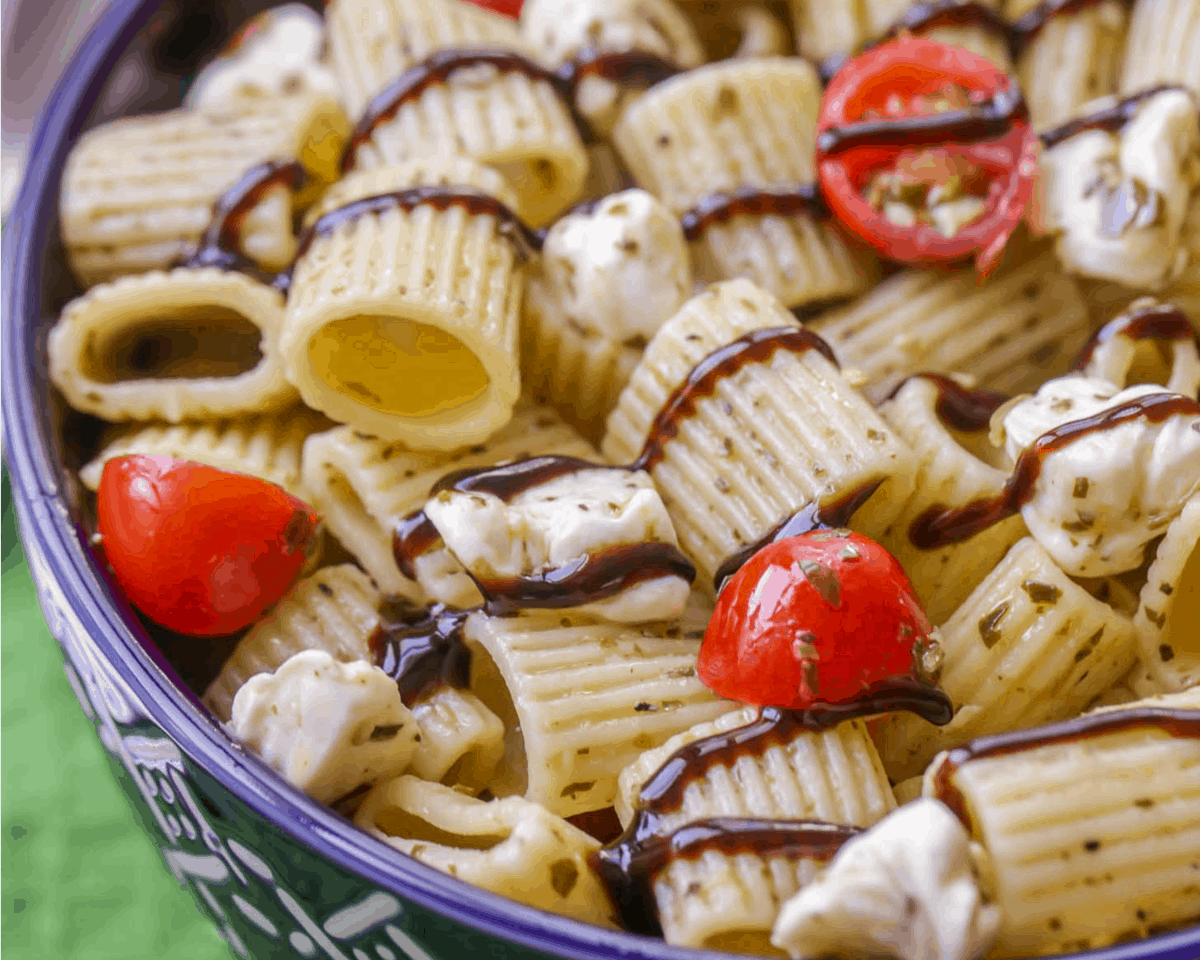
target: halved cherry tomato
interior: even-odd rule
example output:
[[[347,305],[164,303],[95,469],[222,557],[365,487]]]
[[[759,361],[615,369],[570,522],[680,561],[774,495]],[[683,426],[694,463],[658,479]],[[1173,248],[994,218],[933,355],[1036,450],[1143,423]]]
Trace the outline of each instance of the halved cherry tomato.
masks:
[[[720,696],[760,706],[804,709],[817,702],[836,703],[855,698],[874,682],[910,674],[929,679],[936,673],[940,652],[931,627],[899,562],[874,541],[845,529],[820,531],[777,541],[759,551],[723,586],[699,652],[696,672],[704,684]]]
[[[475,5],[514,19],[518,17],[524,0],[466,0]]]
[[[180,633],[196,636],[214,636],[232,633],[251,624],[279,599],[299,575],[315,540],[318,515],[306,504],[267,481],[165,456],[134,455],[116,458],[106,464],[97,493],[98,528],[106,557],[126,597],[152,620]]]
[[[964,49],[905,35],[896,41],[871,49],[844,66],[825,92],[817,134],[818,176],[826,202],[841,223],[887,259],[921,266],[974,258],[981,274],[992,268],[1033,197],[1038,144],[1023,100],[1013,80],[994,64]]]

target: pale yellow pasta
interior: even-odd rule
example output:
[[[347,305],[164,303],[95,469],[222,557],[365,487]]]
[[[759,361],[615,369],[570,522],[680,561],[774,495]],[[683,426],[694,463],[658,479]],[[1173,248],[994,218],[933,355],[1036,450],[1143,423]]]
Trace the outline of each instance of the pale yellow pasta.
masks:
[[[1182,690],[1200,683],[1200,497],[1192,497],[1168,527],[1157,547],[1142,590],[1134,620],[1142,661],[1157,684],[1168,690]]]
[[[452,470],[486,466],[548,453],[597,460],[596,450],[549,408],[529,404],[519,409],[512,420],[484,443],[448,453],[415,452],[344,427],[314,435],[306,441],[302,457],[302,474],[313,504],[322,514],[329,529],[351,551],[384,592],[419,598],[423,593],[400,572],[393,555],[392,540],[397,522],[423,506],[434,483]],[[417,563],[423,574],[439,585],[439,594],[460,597],[464,608],[482,600],[475,586],[439,542]]]
[[[1042,128],[1063,123],[1079,113],[1083,104],[1116,91],[1121,68],[1127,21],[1126,5],[1119,0],[1102,0],[1075,10],[1054,15],[1026,43],[1019,58],[1017,76],[1035,127]],[[1015,21],[1037,8],[1041,0],[1009,0],[1005,14]]]
[[[996,565],[1012,545],[1027,532],[1019,513],[992,525],[964,541],[927,550],[917,547],[910,535],[911,525],[927,510],[936,507],[953,509],[1001,494],[1011,469],[1003,450],[990,446],[986,423],[981,431],[962,431],[942,420],[938,413],[939,383],[919,375],[907,381],[893,397],[879,406],[880,415],[912,449],[917,463],[912,496],[897,519],[884,530],[878,539],[904,567],[932,624],[942,624]]]
[[[1129,670],[1137,654],[1131,617],[1135,598],[1117,580],[1096,580],[1081,586],[1065,575],[1036,541],[1028,537],[1018,542],[939,630],[944,659],[939,683],[957,708],[953,721],[939,728],[909,714],[888,717],[877,737],[888,773],[897,781],[920,773],[937,752],[979,736],[1026,728],[1074,717]]]
[[[755,542],[797,510],[816,501],[833,503],[878,481],[882,484],[854,516],[853,527],[875,536],[897,517],[912,489],[913,453],[817,348],[797,353],[780,348],[761,363],[749,363],[717,382],[712,392],[696,401],[695,411],[683,419],[677,436],[665,443],[660,461],[650,468],[676,529],[682,549],[698,566],[697,587],[708,589],[721,562],[744,546]],[[744,279],[714,285],[692,299],[656,333],[611,415],[602,449],[611,462],[628,462],[637,457],[653,422],[675,388],[703,358],[752,331],[775,328],[801,330],[797,321],[770,295]]]
[[[1099,332],[1091,346],[1090,354],[1078,370],[1085,376],[1103,379],[1122,387],[1143,383],[1160,383],[1169,391],[1193,397],[1200,391],[1200,347],[1196,338],[1178,339],[1158,343],[1154,339],[1139,340],[1122,333],[1122,318],[1118,317]],[[1160,312],[1175,309],[1175,304],[1159,304],[1152,298],[1140,298],[1129,305],[1125,315],[1135,316],[1141,312]]]
[[[814,184],[814,133],[820,95],[819,81],[811,65],[798,58],[766,57],[709,64],[660,83],[624,111],[613,133],[615,146],[639,185],[658,196],[680,216],[714,194],[760,189],[788,192]],[[740,215],[708,226],[692,248],[698,278],[710,280],[746,276],[790,306],[854,295],[869,286],[873,273],[868,260],[850,251],[830,226],[806,214],[788,215]]]
[[[828,342],[843,365],[863,371],[866,395],[879,402],[906,376],[921,372],[969,374],[979,386],[1010,393],[1035,389],[1043,380],[1065,373],[1091,331],[1087,307],[1075,282],[1061,272],[1051,253],[1004,272],[981,286],[973,270],[947,277],[928,271],[906,271],[886,280],[857,301],[814,317],[808,324]]]
[[[311,96],[232,101],[226,105],[127,118],[94,129],[74,146],[64,173],[60,211],[65,249],[73,272],[88,286],[122,275],[166,268],[193,253],[211,217],[214,202],[249,169],[267,160],[299,159],[313,183],[294,203],[285,185],[272,186],[242,220],[239,239],[242,252],[268,269],[283,269],[296,252],[291,222],[294,208],[337,177],[337,163],[350,127],[339,105],[328,95]]]
[[[596,924],[611,926],[612,904],[598,876],[592,871],[586,858],[600,845],[587,834],[533,802],[514,797],[484,802],[445,786],[404,775],[376,786],[363,801],[354,822],[396,849],[464,881],[537,907]]]
[[[411,771],[422,779],[466,786],[477,792],[485,788],[491,781],[504,752],[505,732],[503,722],[472,693],[449,686],[439,686],[415,700],[412,710],[421,728],[422,738],[412,759]]]
[[[134,454],[162,455],[206,464],[228,471],[248,474],[270,481],[303,500],[310,500],[301,481],[301,450],[305,440],[324,420],[301,406],[277,415],[253,417],[239,420],[207,421],[171,425],[160,423],[134,424],[112,430],[105,439],[100,453],[80,470],[79,477],[90,490],[97,490],[105,463],[114,458]]]
[[[165,273],[159,271],[124,277],[99,285],[68,305],[48,336],[49,376],[73,407],[110,421],[159,420],[177,423],[185,420],[228,417],[286,409],[297,401],[295,388],[285,379],[279,341],[284,315],[284,298],[277,291],[239,272],[181,268]]]
[[[1191,719],[1175,727],[1137,724],[1051,742],[958,763],[947,776],[936,761],[926,776],[925,793],[963,804],[972,834],[987,849],[991,891],[1002,912],[1000,935],[989,956],[1000,958],[1057,954],[1101,947],[1200,918],[1200,899],[1196,885],[1196,858],[1200,835],[1200,687],[1188,693],[1129,704],[1104,713],[1115,716],[1128,709],[1155,707],[1186,711]],[[1052,737],[1056,726],[1040,733]]]
[[[518,328],[523,279],[514,242],[504,235],[493,214],[469,214],[463,207],[420,204],[410,211],[397,204],[355,216],[328,231],[319,230],[296,264],[280,343],[286,374],[308,405],[365,432],[417,448],[446,450],[481,441],[509,420],[519,393]],[[418,162],[354,176],[336,186],[315,210],[318,216],[356,200],[421,186],[452,185],[485,193],[514,208],[516,200],[497,173],[461,159],[443,162]]]
[[[505,757],[490,788],[498,795],[522,795],[563,816],[600,809],[613,803],[619,771],[644,750],[693,725],[731,710],[735,705],[717,698],[696,678],[695,661],[698,637],[684,637],[678,628],[669,626],[636,628],[569,617],[528,617],[494,618],[476,612],[467,619],[463,634],[472,652],[470,689],[503,721],[508,732]]]
[[[357,169],[371,169],[433,156],[462,155],[500,170],[512,184],[528,217],[536,226],[547,222],[578,198],[587,174],[587,157],[569,112],[550,83],[518,72],[498,72],[491,65],[458,70],[400,106],[392,117],[378,124],[352,158]],[[460,48],[502,50],[531,53],[514,22],[460,0],[334,0],[326,12],[332,63],[352,119],[361,118],[371,100],[401,75],[438,51]]]
[[[1132,94],[1159,84],[1179,83],[1200,95],[1200,0],[1137,0],[1130,18],[1119,89],[1122,94]]]

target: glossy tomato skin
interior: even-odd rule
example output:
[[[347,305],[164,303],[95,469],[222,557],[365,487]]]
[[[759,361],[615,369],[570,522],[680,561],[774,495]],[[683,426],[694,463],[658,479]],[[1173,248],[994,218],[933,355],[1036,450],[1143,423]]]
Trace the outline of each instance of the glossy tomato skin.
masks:
[[[177,632],[194,636],[220,636],[246,628],[272,606],[300,575],[313,544],[319,517],[308,505],[267,481],[165,456],[134,455],[112,459],[105,465],[97,497],[98,528],[104,553],[120,587],[133,604],[154,621]]]
[[[816,702],[838,703],[853,699],[874,682],[913,673],[919,653],[933,631],[900,564],[885,549],[867,538],[844,529],[782,539],[760,550],[724,585],[703,641],[696,666],[700,679],[718,695],[754,705],[804,709]]]
[[[842,226],[888,260],[922,266],[948,264],[974,257],[978,271],[985,274],[994,268],[1009,238],[1032,203],[1036,182],[1039,142],[1026,117],[1018,116],[1004,135],[979,143],[948,143],[938,148],[948,156],[972,160],[992,177],[985,215],[948,238],[926,223],[908,227],[897,225],[871,206],[863,194],[863,186],[870,173],[895,161],[907,148],[902,139],[886,146],[857,146],[835,155],[818,155],[818,178],[827,204]],[[917,37],[906,36],[868,51],[847,63],[832,80],[823,98],[817,134],[862,119],[866,110],[889,113],[888,102],[935,94],[948,83],[967,90],[975,102],[1013,91],[1013,80],[991,62],[964,49]]]
[[[514,19],[518,17],[524,0],[466,0],[475,5]]]

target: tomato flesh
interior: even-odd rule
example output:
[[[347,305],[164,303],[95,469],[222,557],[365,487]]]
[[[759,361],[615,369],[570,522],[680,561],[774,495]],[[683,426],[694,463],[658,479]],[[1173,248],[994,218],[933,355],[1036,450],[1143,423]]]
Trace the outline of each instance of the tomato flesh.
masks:
[[[248,627],[281,597],[300,574],[315,540],[318,517],[311,507],[267,481],[165,456],[134,455],[112,459],[105,465],[97,497],[98,529],[107,561],[127,598],[152,620],[179,633],[194,636],[219,636]]]
[[[516,19],[520,12],[524,0],[467,0],[467,2],[510,18]]]
[[[933,644],[931,627],[899,562],[874,541],[845,529],[783,539],[764,547],[724,584],[702,644],[697,663],[698,677],[718,695],[754,705],[804,709],[817,702],[836,703],[853,699],[874,682],[923,671]]]
[[[980,123],[977,135],[937,142],[917,132],[896,132],[890,142],[861,143],[831,153],[818,148],[818,178],[833,215],[848,229],[889,260],[918,265],[954,262],[974,256],[981,273],[992,269],[1032,199],[1037,156],[1037,141],[1021,103],[1016,104],[1011,116],[990,126]],[[818,130],[819,145],[823,134],[849,129],[866,120],[905,121],[958,111],[976,114],[990,105],[1019,97],[1011,79],[992,63],[960,48],[908,36],[871,50],[846,64],[826,90]],[[870,196],[872,184],[882,175],[922,160],[947,172],[965,174],[970,194],[982,201],[983,210],[948,235],[918,215],[911,224],[891,220]]]

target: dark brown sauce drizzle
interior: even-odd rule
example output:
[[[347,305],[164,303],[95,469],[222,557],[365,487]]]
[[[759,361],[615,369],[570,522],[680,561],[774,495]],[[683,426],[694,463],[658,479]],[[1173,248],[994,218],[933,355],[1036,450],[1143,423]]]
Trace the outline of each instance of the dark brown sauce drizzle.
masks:
[[[1058,16],[1076,12],[1090,6],[1098,4],[1102,0],[1042,0],[1042,2],[1012,23],[1011,29],[1015,48],[1026,43],[1045,27],[1050,20]],[[1133,0],[1124,0],[1128,5]]]
[[[1117,131],[1133,120],[1137,113],[1146,102],[1161,93],[1176,90],[1184,90],[1182,86],[1166,84],[1154,87],[1119,99],[1112,105],[1069,121],[1040,133],[1040,138],[1044,147],[1049,149],[1078,134],[1090,130]]]
[[[895,387],[887,399],[893,399],[911,379],[920,379],[933,383],[938,391],[934,409],[940,422],[948,428],[967,433],[980,432],[989,428],[991,418],[995,411],[1011,398],[1004,394],[988,390],[972,390],[965,388],[949,377],[934,373],[920,373],[907,378]]]
[[[629,469],[650,470],[661,461],[667,442],[676,436],[684,419],[692,414],[698,401],[711,394],[720,380],[733,374],[747,364],[768,361],[779,348],[799,354],[815,349],[837,367],[837,361],[829,345],[816,334],[806,328],[789,326],[755,330],[710,353],[693,368],[687,377],[671,394],[653,422],[641,452]]]
[[[1122,336],[1134,341],[1179,342],[1191,340],[1200,350],[1200,338],[1187,316],[1177,307],[1172,304],[1155,304],[1124,313],[1103,326],[1084,346],[1074,361],[1073,369],[1078,371],[1086,367],[1092,358],[1096,349],[1117,337]]]
[[[772,215],[787,216],[806,215],[816,218],[828,218],[830,212],[818,187],[814,183],[783,191],[776,191],[746,188],[730,193],[716,193],[704,198],[680,217],[686,241],[694,242],[711,226],[724,223],[738,215]]]
[[[827,129],[817,136],[817,156],[834,156],[856,147],[902,145],[906,148],[918,146],[941,145],[950,142],[966,143],[982,141],[1005,134],[1015,120],[1028,120],[1028,110],[1022,94],[1015,86],[996,92],[992,97],[976,106],[939,113],[923,114],[887,119],[856,121]]]
[[[470,611],[451,610],[440,604],[428,610],[401,598],[386,601],[380,612],[380,622],[368,641],[373,663],[397,681],[402,700],[409,708],[423,694],[442,685],[464,688],[469,682],[470,653],[463,640],[462,631]]]
[[[677,66],[660,56],[642,51],[604,52],[587,50],[554,72],[513,51],[490,49],[449,49],[437,52],[404,71],[400,76],[371,100],[352,132],[342,163],[343,172],[352,169],[358,150],[367,142],[380,124],[390,121],[404,105],[417,99],[429,88],[444,83],[452,73],[467,68],[487,65],[502,73],[519,73],[533,80],[549,82],[567,106],[586,139],[590,134],[587,125],[575,110],[575,90],[585,77],[595,76],[628,86],[651,86],[680,72]]]
[[[719,593],[725,581],[732,576],[755,554],[768,545],[787,538],[798,536],[822,529],[833,529],[847,527],[853,515],[874,493],[882,483],[882,478],[862,485],[832,503],[811,502],[784,520],[758,540],[743,547],[723,561],[714,575],[714,587]]]
[[[240,237],[245,219],[270,188],[281,185],[295,191],[304,185],[307,175],[302,165],[294,160],[271,159],[256,165],[245,172],[236,183],[223,193],[214,203],[212,218],[201,237],[196,251],[180,265],[190,268],[214,267],[221,270],[242,272],[266,284],[272,284],[276,276],[263,270],[239,251]]]
[[[1200,711],[1194,711],[1152,707],[1087,715],[1060,723],[979,738],[950,751],[935,771],[933,778],[934,795],[949,807],[970,830],[971,821],[965,798],[953,782],[954,775],[964,765],[974,760],[1000,756],[1049,745],[1075,742],[1112,733],[1146,727],[1160,729],[1172,737],[1200,739]]]
[[[1170,393],[1152,393],[1101,411],[1095,415],[1063,424],[1041,435],[1021,454],[1001,494],[996,497],[977,500],[958,508],[931,507],[916,518],[909,528],[909,539],[916,547],[927,550],[961,542],[1016,513],[1031,497],[1046,456],[1081,438],[1141,418],[1159,424],[1172,415],[1200,415],[1200,401]]]
[[[661,930],[654,906],[653,883],[659,873],[672,862],[697,858],[711,850],[732,856],[747,853],[763,856],[785,856],[796,859],[830,860],[847,840],[862,832],[860,828],[809,820],[774,820],[754,818],[713,817],[701,819],[685,825],[664,836],[654,836],[636,839],[627,834],[589,856],[589,863],[605,883],[625,926],[634,932],[661,936]]]
[[[532,575],[499,579],[473,578],[485,598],[485,611],[492,616],[508,615],[524,608],[559,609],[579,606],[611,597],[639,583],[663,577],[680,577],[690,584],[695,578],[696,568],[675,545],[661,542],[642,542],[611,547],[596,553],[589,553],[563,566]]]

